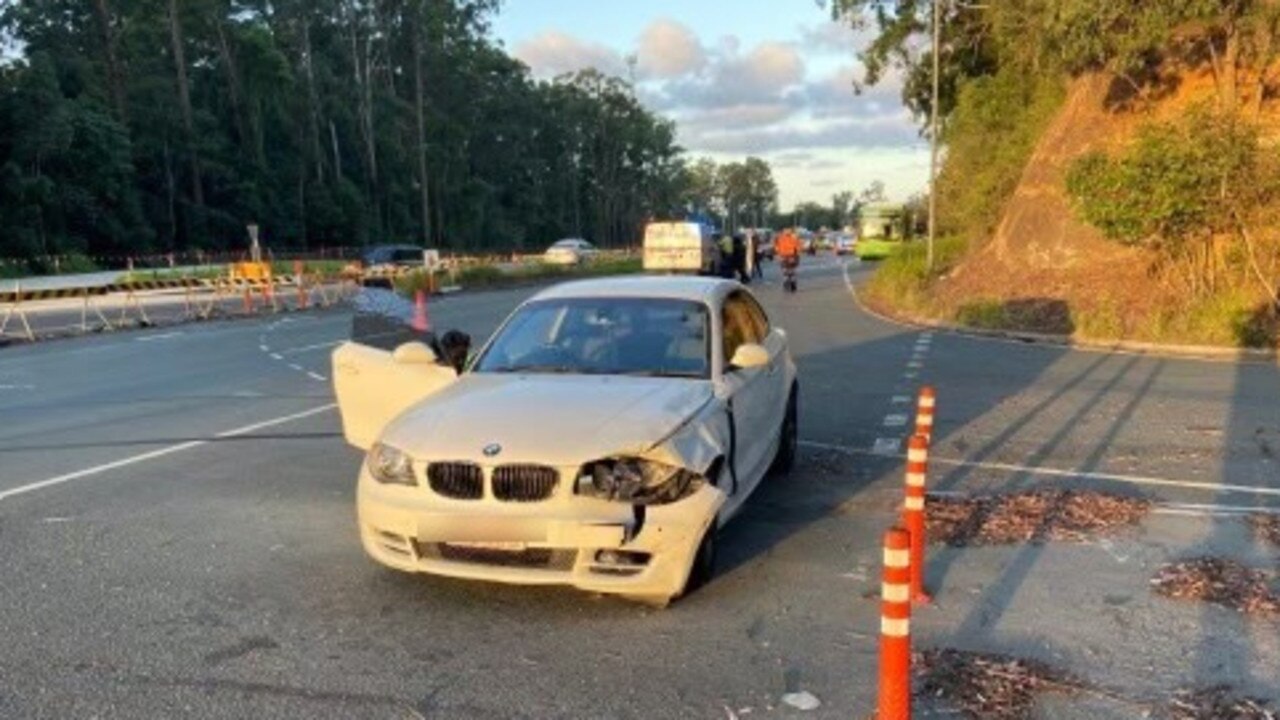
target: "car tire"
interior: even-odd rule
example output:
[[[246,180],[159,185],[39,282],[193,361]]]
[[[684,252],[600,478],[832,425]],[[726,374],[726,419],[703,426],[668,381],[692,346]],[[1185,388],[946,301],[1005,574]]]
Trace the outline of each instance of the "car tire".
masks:
[[[793,384],[780,430],[778,449],[771,468],[775,474],[784,475],[790,473],[794,465],[797,452],[798,440],[798,385]]]
[[[709,583],[714,576],[718,549],[719,524],[718,519],[713,519],[706,530],[693,558],[689,574],[684,587],[678,597],[683,598]]]

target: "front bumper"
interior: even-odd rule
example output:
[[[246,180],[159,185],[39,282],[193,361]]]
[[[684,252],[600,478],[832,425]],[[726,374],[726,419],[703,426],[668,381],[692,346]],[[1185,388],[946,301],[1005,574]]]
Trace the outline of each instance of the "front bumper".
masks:
[[[357,495],[358,519],[363,548],[375,561],[396,569],[470,579],[534,585],[569,585],[587,591],[657,597],[673,597],[684,587],[699,543],[724,501],[724,493],[708,484],[678,503],[644,508],[642,522],[631,505],[584,498],[515,505],[487,500],[469,501],[441,500],[418,488],[376,484],[362,466]],[[619,565],[597,559],[601,550],[625,550],[630,558],[648,558],[644,563]]]

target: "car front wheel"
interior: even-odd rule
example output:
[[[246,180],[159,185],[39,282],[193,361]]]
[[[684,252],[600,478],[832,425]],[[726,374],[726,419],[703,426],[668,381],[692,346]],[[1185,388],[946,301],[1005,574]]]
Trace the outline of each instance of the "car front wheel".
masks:
[[[786,474],[790,472],[794,465],[798,444],[798,386],[793,384],[789,397],[780,430],[779,444],[772,468],[776,474]]]
[[[706,530],[693,559],[689,575],[684,588],[679,597],[683,597],[709,583],[714,575],[718,549],[717,537],[719,532],[718,521],[713,519]]]

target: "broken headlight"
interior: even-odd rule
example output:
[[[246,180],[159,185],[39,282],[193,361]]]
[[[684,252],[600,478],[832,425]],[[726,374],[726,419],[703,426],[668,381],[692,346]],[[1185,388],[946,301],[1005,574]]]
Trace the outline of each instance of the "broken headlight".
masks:
[[[691,495],[706,482],[703,476],[683,468],[636,458],[616,458],[594,462],[583,467],[576,486],[576,492],[580,495],[635,504],[654,505],[673,503]]]
[[[367,465],[371,475],[378,483],[415,486],[417,481],[413,471],[412,462],[407,454],[391,446],[376,442],[370,449],[367,459]]]

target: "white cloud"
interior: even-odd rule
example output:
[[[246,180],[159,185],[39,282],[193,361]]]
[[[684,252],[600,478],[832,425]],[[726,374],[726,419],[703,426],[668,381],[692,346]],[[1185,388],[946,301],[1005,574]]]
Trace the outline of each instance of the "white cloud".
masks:
[[[868,120],[848,119],[811,124],[791,123],[764,128],[726,129],[717,131],[689,132],[682,127],[681,139],[690,149],[730,154],[764,154],[774,152],[811,149],[848,148],[912,148],[920,143],[917,131],[908,122],[890,118]]]
[[[854,55],[867,46],[874,33],[874,29],[870,27],[859,30],[855,29],[846,22],[829,21],[820,24],[805,26],[800,29],[800,43],[805,48],[832,54]]]
[[[831,74],[807,84],[803,88],[803,97],[793,96],[792,101],[803,103],[815,117],[846,117],[850,116],[873,117],[902,115],[903,107],[901,101],[902,83],[897,74],[889,74],[874,86],[858,86],[863,76],[862,67],[854,65],[844,65]]]
[[[692,131],[738,127],[752,127],[769,126],[784,121],[793,115],[795,111],[793,106],[784,102],[750,103],[717,108],[706,108],[684,116],[680,125]]]
[[[686,25],[667,19],[659,19],[650,24],[640,36],[637,51],[638,66],[645,77],[668,79],[680,77],[700,70],[707,61],[706,52],[696,35]]]
[[[543,78],[593,67],[607,74],[628,77],[627,57],[636,59],[637,95],[646,106],[677,121],[680,143],[694,155],[706,154],[726,162],[748,154],[766,157],[773,163],[785,204],[803,199],[826,199],[817,187],[860,187],[875,179],[884,179],[901,197],[917,190],[922,174],[919,157],[928,157],[916,126],[901,103],[902,79],[892,71],[877,85],[854,90],[864,71],[855,54],[866,45],[867,33],[833,22],[804,26],[775,40],[749,46],[733,35],[710,37],[672,19],[657,19],[646,27],[631,47],[613,48],[550,29],[518,45],[513,53]]]
[[[585,69],[593,68],[610,75],[623,76],[627,69],[625,60],[618,51],[601,44],[584,41],[560,31],[549,30],[520,43],[512,53],[515,57],[528,65],[537,77],[552,77]]]

